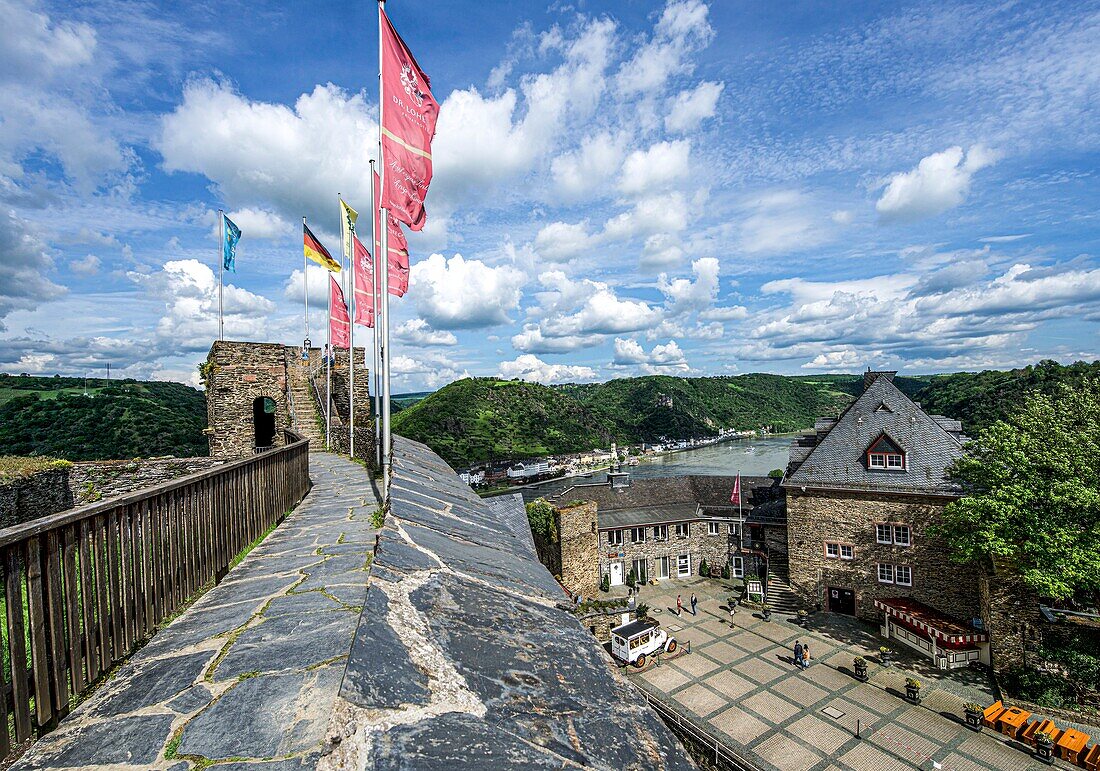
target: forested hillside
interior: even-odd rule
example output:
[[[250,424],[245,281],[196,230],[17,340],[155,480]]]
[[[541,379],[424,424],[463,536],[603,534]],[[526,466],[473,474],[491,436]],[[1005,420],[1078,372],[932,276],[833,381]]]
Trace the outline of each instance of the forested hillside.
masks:
[[[925,387],[918,391],[915,397],[926,411],[962,420],[965,432],[972,434],[995,421],[1006,417],[1021,404],[1028,393],[1035,391],[1052,395],[1059,384],[1079,385],[1085,378],[1100,379],[1100,361],[1090,363],[1078,362],[1066,366],[1047,360],[1032,366],[1006,371],[989,370],[977,373],[961,373],[933,376]]]
[[[753,429],[768,425],[777,431],[790,431],[812,426],[816,416],[836,414],[852,397],[833,382],[806,380],[767,374],[748,374],[734,377],[708,377],[686,378],[659,376],[619,379],[597,384],[569,385],[559,387],[614,427],[617,441],[630,443],[661,439],[713,436],[722,428]]]
[[[518,458],[579,451],[608,446],[613,437],[612,427],[561,390],[535,383],[499,380],[495,378],[468,378],[454,382],[393,416],[393,432],[427,444],[452,465],[465,466],[478,461],[500,458]]]
[[[73,460],[116,459],[165,455],[186,456],[206,455],[209,447],[202,432],[206,425],[205,397],[202,392],[180,383],[158,382],[88,380],[89,395],[85,396],[83,378],[57,378],[0,376],[0,455],[46,455]]]

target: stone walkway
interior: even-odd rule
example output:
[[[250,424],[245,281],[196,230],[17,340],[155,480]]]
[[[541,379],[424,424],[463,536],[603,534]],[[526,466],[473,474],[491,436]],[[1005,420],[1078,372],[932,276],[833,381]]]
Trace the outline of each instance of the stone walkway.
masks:
[[[346,459],[326,453],[310,453],[310,470],[315,487],[293,513],[216,586],[157,635],[54,731],[36,744],[12,769],[167,769],[185,771],[215,762],[218,771],[289,771],[315,767],[367,590],[368,558],[377,531],[370,524],[377,499],[366,470]]]
[[[842,622],[804,630],[777,614],[767,623],[742,607],[732,620],[725,606],[726,589],[708,579],[692,579],[642,587],[639,598],[657,611],[655,618],[682,642],[690,642],[692,653],[630,677],[632,681],[738,750],[752,752],[769,771],[894,771],[941,768],[945,771],[1035,771],[1044,767],[1026,750],[987,731],[975,735],[960,721],[965,698],[991,703],[986,679],[966,670],[933,680],[939,673],[904,655],[901,666],[886,668],[877,665],[879,639],[862,628],[845,631]],[[791,650],[796,639],[810,644],[813,664],[804,673],[793,666]],[[905,677],[915,674],[924,682],[922,706],[912,705],[903,699]],[[861,684],[847,673],[856,654],[869,659],[872,681]],[[685,608],[693,590],[700,598],[698,616],[675,616],[676,594],[683,595]]]

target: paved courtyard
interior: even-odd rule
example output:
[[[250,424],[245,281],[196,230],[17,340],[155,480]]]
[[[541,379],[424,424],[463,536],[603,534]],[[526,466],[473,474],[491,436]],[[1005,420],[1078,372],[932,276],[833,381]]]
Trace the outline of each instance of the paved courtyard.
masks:
[[[894,771],[941,768],[945,771],[1028,771],[1046,768],[1019,745],[1002,741],[988,730],[976,735],[961,722],[963,702],[973,699],[987,705],[994,700],[985,675],[979,670],[956,671],[946,678],[920,659],[900,654],[901,662],[890,669],[878,665],[880,639],[857,621],[826,615],[812,616],[808,631],[775,614],[768,623],[741,607],[732,620],[724,602],[730,592],[717,582],[702,578],[668,582],[640,589],[640,600],[648,604],[657,619],[682,642],[690,642],[691,653],[629,677],[632,681],[738,750],[752,751],[766,768],[787,771]],[[809,643],[812,661],[806,672],[794,668],[791,651],[796,640]],[[903,700],[905,677],[916,676],[924,683],[920,707]],[[857,654],[869,659],[871,683],[859,683],[848,673]],[[688,599],[693,590],[700,598],[698,616],[691,616]],[[686,611],[677,619],[675,612],[676,594],[682,595]]]

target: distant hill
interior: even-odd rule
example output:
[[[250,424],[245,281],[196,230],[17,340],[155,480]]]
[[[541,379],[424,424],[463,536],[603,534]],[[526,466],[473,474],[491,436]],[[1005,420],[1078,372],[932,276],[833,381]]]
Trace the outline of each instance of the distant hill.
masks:
[[[84,396],[84,379],[0,375],[0,455],[47,455],[70,460],[117,459],[165,455],[188,456],[207,455],[207,442],[202,432],[206,425],[205,397],[202,392],[180,383],[88,379],[88,396]]]
[[[504,381],[494,378],[467,378],[452,383],[392,416],[394,432],[427,444],[452,465],[460,467],[495,458],[516,458],[570,452],[608,446],[613,437],[613,429],[593,412],[561,390],[535,383]]]
[[[721,428],[752,429],[767,425],[780,432],[811,427],[816,416],[837,414],[858,392],[861,376],[791,377],[753,373],[734,377],[685,378],[662,376],[617,379],[606,383],[551,386],[490,378],[467,378],[446,386],[393,416],[394,431],[427,444],[453,465],[460,467],[496,458],[507,459],[582,451],[617,441],[622,444],[673,438],[715,436]]]
[[[1065,366],[1053,361],[1046,360],[1023,368],[1006,371],[989,370],[976,373],[960,373],[931,376],[927,385],[918,391],[914,398],[930,413],[945,415],[962,421],[964,431],[971,435],[997,420],[1006,418],[1022,402],[1025,395],[1033,391],[1051,394],[1060,383],[1078,384],[1087,378],[1100,379],[1100,361],[1090,363],[1078,362]]]

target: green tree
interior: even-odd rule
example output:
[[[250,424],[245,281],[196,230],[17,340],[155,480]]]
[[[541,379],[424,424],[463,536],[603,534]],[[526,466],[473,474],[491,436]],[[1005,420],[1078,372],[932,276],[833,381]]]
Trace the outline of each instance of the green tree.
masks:
[[[934,530],[948,541],[954,559],[965,562],[989,558],[1010,561],[1020,573],[1023,580],[1041,595],[1062,601],[1081,593],[1092,594],[1100,591],[1100,382],[1089,379],[1077,385],[1061,384],[1050,393],[1032,392],[1007,419],[996,421],[981,431],[949,473],[963,484],[967,494],[946,507],[942,521]]]

